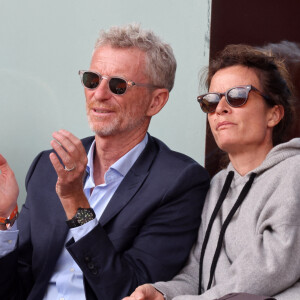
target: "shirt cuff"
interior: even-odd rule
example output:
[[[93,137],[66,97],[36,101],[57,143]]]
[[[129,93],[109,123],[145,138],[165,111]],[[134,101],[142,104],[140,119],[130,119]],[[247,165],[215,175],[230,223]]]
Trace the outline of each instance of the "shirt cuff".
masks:
[[[77,241],[86,235],[96,227],[98,223],[97,220],[97,218],[94,218],[94,219],[80,226],[72,228],[70,230],[75,241],[75,242]]]
[[[17,221],[15,221],[14,225],[10,228],[7,230],[0,231],[0,258],[3,257],[14,250],[16,247],[18,236],[19,231],[17,228]]]

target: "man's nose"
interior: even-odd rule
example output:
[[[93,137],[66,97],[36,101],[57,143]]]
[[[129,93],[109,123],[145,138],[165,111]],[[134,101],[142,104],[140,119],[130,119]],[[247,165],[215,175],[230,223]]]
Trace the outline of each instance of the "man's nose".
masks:
[[[109,79],[102,77],[99,82],[99,84],[95,90],[94,91],[94,97],[97,99],[105,99],[110,97],[111,96],[111,92],[109,86]]]

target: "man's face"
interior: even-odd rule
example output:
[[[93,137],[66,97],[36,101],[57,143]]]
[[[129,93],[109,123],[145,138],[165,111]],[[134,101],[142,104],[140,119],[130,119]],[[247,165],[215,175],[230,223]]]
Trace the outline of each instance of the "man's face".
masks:
[[[138,86],[128,87],[124,95],[117,95],[112,93],[109,88],[107,79],[102,79],[98,87],[92,90],[85,89],[86,101],[86,107],[88,119],[91,128],[98,136],[113,136],[118,135],[129,136],[133,131],[146,130],[149,124],[150,117],[146,115],[151,99],[151,91],[147,88]],[[145,53],[135,48],[130,48],[122,49],[109,46],[103,46],[96,49],[93,55],[90,67],[90,71],[95,71],[105,76],[115,76],[124,78],[139,83],[150,83],[144,73],[145,67]]]

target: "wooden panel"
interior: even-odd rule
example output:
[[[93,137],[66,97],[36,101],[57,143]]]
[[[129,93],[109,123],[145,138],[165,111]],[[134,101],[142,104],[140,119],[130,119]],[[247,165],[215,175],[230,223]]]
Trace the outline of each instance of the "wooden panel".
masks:
[[[290,69],[296,89],[297,95],[297,115],[300,114],[300,17],[300,0],[233,0],[212,0],[211,30],[210,47],[210,59],[214,57],[218,51],[222,50],[226,45],[242,43],[261,47],[270,43],[275,44],[279,44],[283,41],[288,41],[285,46],[276,45],[277,48],[285,51],[290,48],[286,45],[293,47],[288,55],[293,58],[292,62],[288,65]],[[216,145],[207,125],[205,160],[205,165],[212,177],[220,168],[222,154]],[[300,117],[294,127],[289,134],[291,138],[300,136]]]

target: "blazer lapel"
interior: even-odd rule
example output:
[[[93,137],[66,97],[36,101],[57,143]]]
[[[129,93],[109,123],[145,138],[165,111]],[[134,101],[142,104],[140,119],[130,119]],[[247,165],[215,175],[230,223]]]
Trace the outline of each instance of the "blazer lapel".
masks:
[[[149,170],[153,161],[157,155],[158,149],[152,137],[148,135],[149,139],[147,144],[145,148],[137,160],[124,178],[116,191],[110,201],[99,220],[102,226],[103,226],[113,218],[134,196],[149,174]]]

